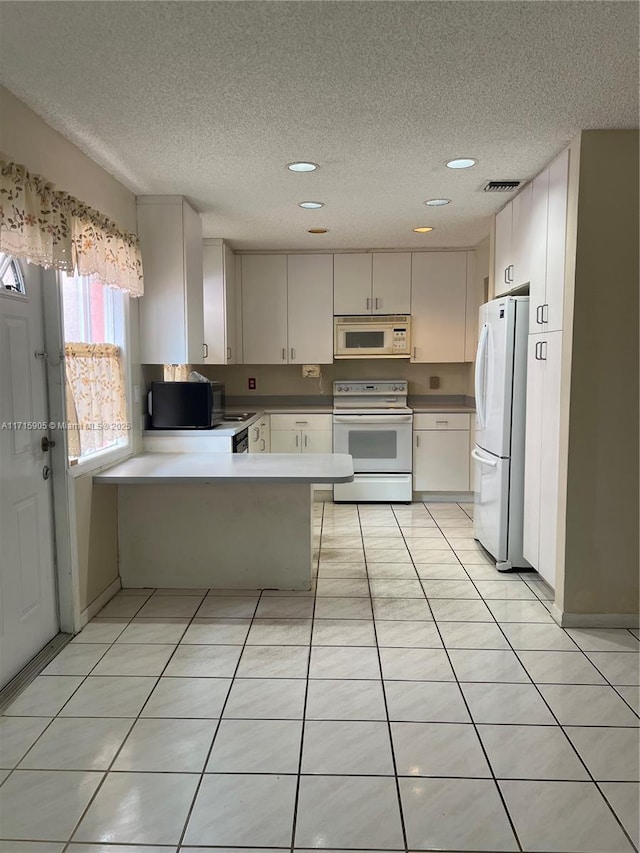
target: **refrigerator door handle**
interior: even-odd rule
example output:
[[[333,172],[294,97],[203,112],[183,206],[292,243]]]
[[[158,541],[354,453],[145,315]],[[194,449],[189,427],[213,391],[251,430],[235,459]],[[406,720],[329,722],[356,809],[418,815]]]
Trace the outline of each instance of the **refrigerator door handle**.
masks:
[[[485,377],[485,354],[489,331],[489,326],[485,323],[482,328],[479,339],[475,368],[475,391],[477,414],[480,429],[484,429],[485,425],[485,415],[484,400],[482,394]]]
[[[471,452],[471,457],[482,464],[486,465],[490,467],[497,467],[497,460],[492,460],[487,458],[480,455],[475,448]]]

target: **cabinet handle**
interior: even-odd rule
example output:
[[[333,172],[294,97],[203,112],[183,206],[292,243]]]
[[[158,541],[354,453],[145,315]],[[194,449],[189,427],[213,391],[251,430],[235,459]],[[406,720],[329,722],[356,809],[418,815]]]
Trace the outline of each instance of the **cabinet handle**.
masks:
[[[546,303],[542,305],[542,322],[546,324],[547,323],[549,322],[548,313],[549,305]]]
[[[295,349],[293,348],[291,348],[291,359],[294,360],[295,360],[296,356],[295,353]]]
[[[300,437],[298,433],[296,435],[296,447],[299,447],[299,439]]]
[[[512,263],[508,268],[509,272],[509,276],[508,279],[509,283],[513,283],[515,278],[514,273],[514,266]]]
[[[415,436],[416,444],[416,448],[419,447],[419,433],[416,432]]]
[[[205,343],[203,343],[203,356],[205,359],[208,358],[209,354],[209,349],[207,344]]]
[[[542,361],[546,361],[547,359],[547,341],[543,341],[541,342],[540,343],[540,360]]]
[[[286,348],[282,348],[282,360],[285,361],[286,361]]]
[[[230,361],[232,356],[230,347],[227,347],[227,360]]]
[[[508,267],[504,269],[504,283],[507,284],[508,284]]]
[[[413,360],[415,361],[417,356],[416,353],[417,353],[417,349],[414,345],[413,350]]]
[[[377,310],[382,307],[382,299],[376,297],[375,300],[375,309]]]
[[[534,352],[534,356],[535,360],[539,360],[539,352],[540,342],[536,342]]]
[[[259,428],[255,427],[254,430],[254,441],[257,441],[259,438]]]
[[[448,424],[448,420],[436,420],[436,425],[441,424]]]
[[[266,443],[265,439],[261,439],[262,444],[261,451],[262,452],[264,452],[266,449]]]
[[[543,323],[542,316],[542,310],[543,306],[542,305],[538,305],[536,309],[536,322],[537,324],[541,324]]]
[[[304,438],[304,447],[306,448],[308,445],[308,437],[305,433]]]
[[[309,422],[305,420],[303,421],[295,421],[296,425],[307,425],[308,423]]]
[[[371,310],[371,298],[368,297],[366,300],[366,310]]]

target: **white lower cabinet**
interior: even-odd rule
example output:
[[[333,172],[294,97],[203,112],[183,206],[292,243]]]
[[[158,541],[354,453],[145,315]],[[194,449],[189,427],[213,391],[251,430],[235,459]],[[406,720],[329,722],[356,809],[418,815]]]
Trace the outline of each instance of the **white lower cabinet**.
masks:
[[[530,335],[528,345],[524,502],[523,554],[527,560],[551,586],[555,589],[557,556],[556,543],[557,529],[559,456],[560,408],[562,331]]]
[[[321,414],[302,414],[298,415],[290,414],[272,414],[271,419],[271,453],[332,453],[332,416]]]
[[[418,413],[414,415],[413,448],[413,491],[418,492],[434,491],[439,492],[468,492],[470,487],[469,443],[470,437],[470,414],[460,413],[425,414]]]
[[[265,415],[255,422],[249,428],[249,453],[266,453],[270,452],[270,430],[269,415]]]

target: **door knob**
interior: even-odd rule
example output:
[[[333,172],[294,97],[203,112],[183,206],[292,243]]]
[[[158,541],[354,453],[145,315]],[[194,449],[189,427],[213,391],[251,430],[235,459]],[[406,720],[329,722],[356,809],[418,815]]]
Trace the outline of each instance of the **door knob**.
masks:
[[[40,443],[42,451],[47,452],[50,448],[55,446],[55,440],[50,440],[47,436],[43,436]]]

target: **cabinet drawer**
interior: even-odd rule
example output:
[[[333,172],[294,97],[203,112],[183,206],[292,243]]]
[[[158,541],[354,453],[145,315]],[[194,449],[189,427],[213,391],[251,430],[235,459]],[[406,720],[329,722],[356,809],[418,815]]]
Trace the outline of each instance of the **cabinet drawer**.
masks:
[[[271,414],[270,418],[272,430],[305,430],[309,431],[322,430],[332,430],[332,414],[302,414]]]
[[[462,413],[415,413],[414,420],[413,429],[436,430],[468,430],[470,427],[470,414]]]

